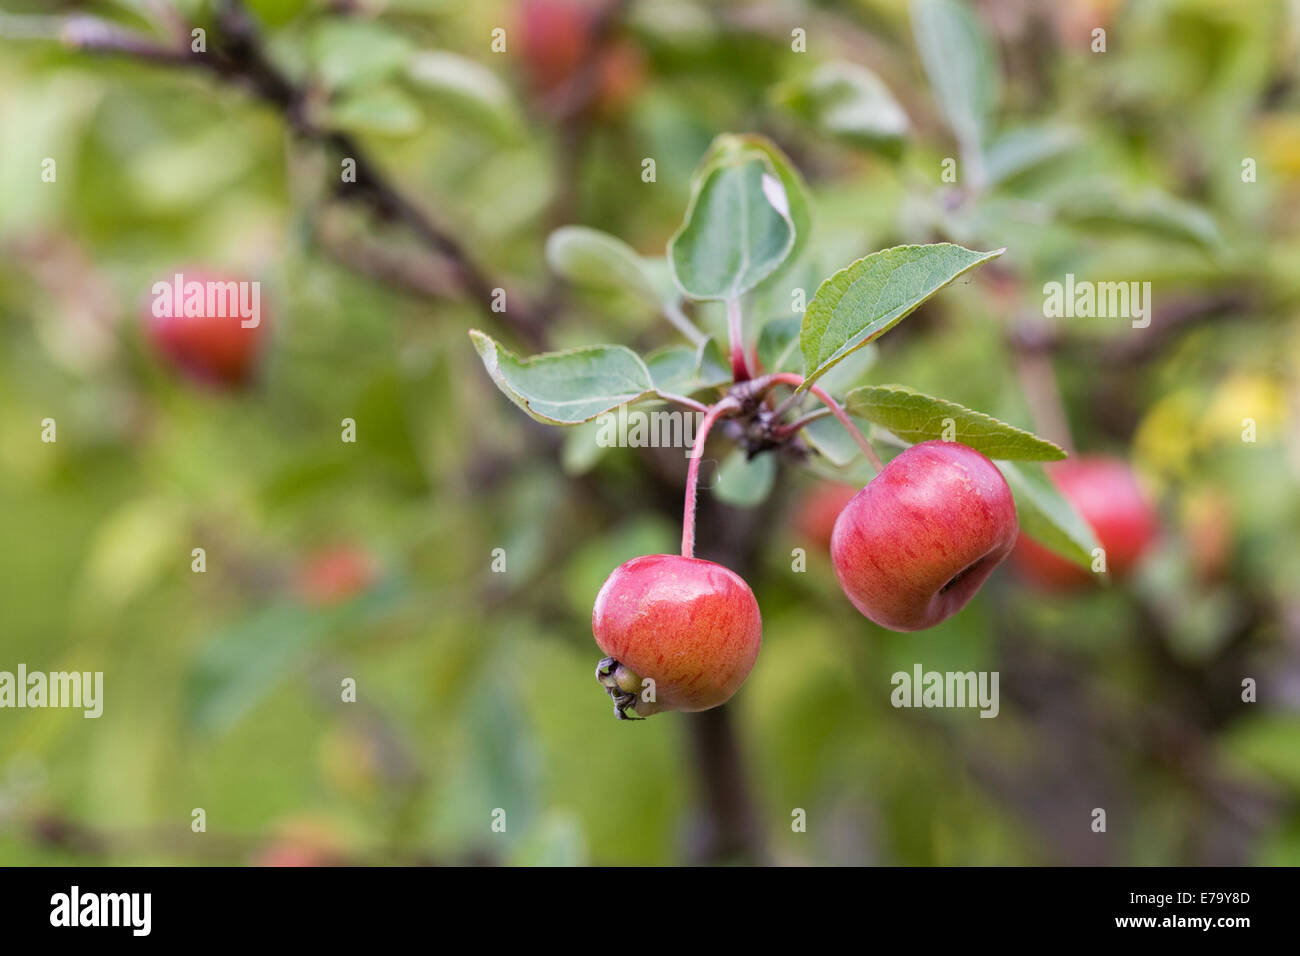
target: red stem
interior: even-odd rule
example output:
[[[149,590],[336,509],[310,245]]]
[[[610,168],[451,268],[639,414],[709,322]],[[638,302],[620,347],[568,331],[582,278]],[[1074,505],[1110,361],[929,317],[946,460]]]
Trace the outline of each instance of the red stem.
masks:
[[[749,380],[751,376],[744,350],[742,318],[739,299],[733,298],[727,300],[728,328],[730,352],[734,382],[741,382]]]
[[[808,387],[810,392],[823,403],[851,435],[878,473],[883,470],[884,464],[868,440],[839,403],[819,386],[814,384]],[[776,373],[771,376],[772,382],[798,387],[804,384],[804,378],[795,373]]]
[[[714,423],[721,415],[736,410],[738,404],[733,399],[725,398],[709,409],[702,421],[693,446],[687,476],[683,517],[682,546],[681,552],[683,557],[694,557],[694,540],[696,501],[699,469],[707,436]]]

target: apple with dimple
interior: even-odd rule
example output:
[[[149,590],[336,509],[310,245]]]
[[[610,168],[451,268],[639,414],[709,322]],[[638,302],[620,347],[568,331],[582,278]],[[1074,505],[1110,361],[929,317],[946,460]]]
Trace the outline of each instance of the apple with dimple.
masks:
[[[831,541],[832,562],[843,591],[857,609],[874,622],[894,631],[914,631],[932,627],[961,610],[1015,545],[1018,523],[1012,492],[998,468],[980,452],[956,442],[927,441],[904,450],[852,499],[837,519]]]
[[[1105,553],[1107,569],[1112,576],[1123,577],[1136,565],[1157,537],[1160,524],[1156,511],[1138,483],[1131,466],[1123,459],[1109,456],[1086,456],[1047,465],[1046,470],[1056,487],[1092,528]],[[1012,563],[1024,577],[1048,590],[1071,590],[1086,584],[1096,576],[1023,535],[1013,553]]]
[[[761,645],[761,619],[757,601],[747,583],[736,573],[716,563],[692,557],[660,554],[637,557],[618,567],[605,582],[596,598],[592,618],[593,635],[599,647],[617,666],[618,687],[635,702],[628,703],[640,718],[663,711],[701,711],[722,705],[735,694],[752,669]],[[642,680],[653,679],[654,701],[643,700]]]
[[[153,345],[182,376],[203,385],[224,389],[236,389],[249,385],[255,377],[259,360],[266,338],[267,321],[258,290],[256,316],[248,319],[239,312],[245,300],[240,297],[251,283],[205,270],[188,270],[180,274],[183,294],[160,296],[156,294],[146,310],[146,327]],[[223,304],[221,308],[210,307],[217,301]]]

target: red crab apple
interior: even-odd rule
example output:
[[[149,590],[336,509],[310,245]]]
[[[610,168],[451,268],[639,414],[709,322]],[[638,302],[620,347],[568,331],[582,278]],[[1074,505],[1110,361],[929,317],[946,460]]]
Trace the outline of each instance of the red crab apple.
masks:
[[[1098,542],[1105,551],[1107,569],[1113,576],[1123,576],[1135,566],[1157,536],[1159,525],[1156,512],[1139,485],[1131,468],[1123,459],[1106,456],[1086,456],[1048,465],[1047,471],[1057,488],[1094,530]],[[1071,590],[1088,583],[1094,577],[1089,572],[1022,535],[1013,553],[1012,563],[1024,577],[1047,590]]]
[[[621,719],[631,707],[640,718],[662,711],[701,711],[723,704],[734,695],[751,671],[761,645],[761,619],[757,602],[747,583],[733,571],[705,559],[663,554],[637,557],[616,568],[601,588],[594,605],[592,623],[595,641],[606,656],[597,673],[615,700],[615,712]],[[653,680],[653,700],[646,700],[645,680]]]
[[[362,548],[350,545],[339,545],[311,553],[295,570],[295,590],[305,603],[315,606],[326,606],[336,604],[355,596],[370,587],[378,577],[378,568],[372,555]]]
[[[836,482],[824,481],[810,488],[799,503],[794,516],[795,528],[802,539],[819,548],[826,549],[830,547],[834,526],[840,514],[860,489],[853,485]]]
[[[884,627],[897,631],[914,631],[934,626],[963,608],[1015,544],[1018,524],[1012,493],[998,468],[980,452],[956,442],[927,441],[906,449],[850,501],[837,519],[830,543],[834,570],[847,597],[862,614]]]
[[[266,315],[261,303],[260,285],[204,270],[187,270],[154,284],[146,315],[147,330],[154,346],[183,376],[202,384],[231,390],[251,383],[266,335]]]

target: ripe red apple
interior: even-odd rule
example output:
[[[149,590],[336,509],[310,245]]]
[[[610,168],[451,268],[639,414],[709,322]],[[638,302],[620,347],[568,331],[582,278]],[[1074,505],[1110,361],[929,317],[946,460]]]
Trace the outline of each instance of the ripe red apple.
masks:
[[[1140,487],[1130,466],[1123,459],[1105,456],[1085,456],[1047,465],[1046,470],[1062,495],[1073,504],[1083,518],[1093,528],[1099,544],[1105,550],[1107,569],[1113,576],[1121,577],[1133,568],[1155,540],[1159,530],[1158,514]],[[1070,590],[1088,583],[1095,576],[1022,534],[1013,554],[1013,564],[1024,577],[1048,590]]]
[[[356,546],[340,545],[310,554],[295,571],[295,590],[305,603],[315,606],[326,606],[339,603],[360,593],[372,585],[379,574],[374,558],[365,550]]]
[[[795,528],[801,539],[819,549],[829,549],[835,523],[843,510],[860,489],[853,485],[829,481],[825,481],[817,484],[806,493],[798,505],[794,518]]]
[[[860,612],[881,626],[898,631],[912,631],[932,627],[963,608],[994,569],[1012,549],[1019,528],[1012,493],[998,468],[980,452],[955,442],[927,441],[906,449],[850,501],[839,516],[832,535],[831,552],[835,572],[846,595]]]
[[[260,284],[204,270],[188,270],[168,277],[154,285],[146,316],[146,325],[154,346],[185,377],[205,385],[231,389],[249,384],[255,376],[257,361],[267,336],[267,320],[261,301]]]
[[[662,711],[700,711],[722,705],[736,693],[754,665],[761,643],[761,620],[758,605],[750,588],[738,574],[714,562],[676,555],[649,555],[632,559],[613,571],[600,590],[593,609],[592,626],[597,645],[607,655],[602,680],[615,698],[617,714],[631,706],[641,718]],[[643,680],[654,680],[654,701],[642,700]]]

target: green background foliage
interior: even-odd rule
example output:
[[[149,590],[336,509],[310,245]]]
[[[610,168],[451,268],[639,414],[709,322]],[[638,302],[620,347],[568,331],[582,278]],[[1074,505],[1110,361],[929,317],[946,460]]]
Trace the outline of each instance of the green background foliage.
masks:
[[[1295,4],[1094,0],[1039,5],[883,0],[848,3],[629,3],[612,35],[620,82],[576,111],[530,76],[516,4],[399,1],[372,12],[311,0],[248,0],[268,57],[308,94],[301,105],[318,135],[291,135],[282,111],[208,71],[72,50],[55,41],[19,37],[19,17],[85,11],[164,43],[169,20],[145,2],[4,3],[0,34],[0,669],[104,670],[105,713],[0,710],[0,862],[266,862],[287,848],[335,861],[533,864],[724,862],[966,864],[1075,863],[1300,863],[1300,76]],[[1065,596],[1038,592],[1003,566],[963,612],[922,634],[889,634],[857,615],[837,587],[826,551],[798,516],[821,482],[863,483],[871,474],[833,420],[817,420],[800,435],[811,455],[743,455],[721,431],[703,470],[698,553],[740,570],[762,606],[765,644],[753,674],[721,719],[671,714],[620,724],[595,680],[590,604],[608,572],[634,555],[676,551],[686,459],[681,449],[601,448],[592,422],[560,430],[530,420],[493,385],[467,332],[476,327],[517,357],[612,343],[645,358],[635,389],[709,395],[726,374],[723,304],[679,302],[667,246],[685,218],[702,161],[771,169],[786,191],[793,254],[743,295],[747,337],[769,368],[802,370],[801,309],[830,275],[883,248],[941,242],[1006,253],[955,280],[879,341],[854,351],[819,380],[835,394],[895,382],[1050,439],[1023,373],[1026,356],[1051,363],[1077,450],[1129,458],[1158,502],[1164,533],[1132,578]],[[224,395],[181,382],[158,358],[142,330],[151,284],[204,265],[260,281],[272,345],[256,389]],[[332,134],[346,134],[508,294],[504,314],[454,284],[445,255],[343,195]],[[925,669],[1000,671],[1001,715],[890,707],[890,675]],[[1043,318],[1043,285],[1066,277],[1153,283],[1154,322]],[[1030,462],[1002,462],[1017,489],[1023,526],[1078,557],[1089,544]],[[322,605],[297,585],[304,560],[341,545],[368,553],[378,571],[361,591]],[[738,743],[742,763],[711,768],[745,785],[728,818],[710,816],[697,748],[719,734]],[[164,6],[221,38],[214,5],[188,0]],[[703,335],[685,340],[673,323],[684,310]],[[1108,833],[1091,832],[1092,808],[1107,808]],[[358,702],[340,702],[341,678],[356,679]],[[1258,703],[1241,702],[1245,677],[1259,681]],[[193,808],[205,809],[208,833],[190,832]],[[493,28],[507,28],[507,52],[491,51]],[[57,421],[57,443],[40,441],[43,419]],[[57,182],[41,182],[44,158],[57,160]]]

